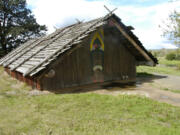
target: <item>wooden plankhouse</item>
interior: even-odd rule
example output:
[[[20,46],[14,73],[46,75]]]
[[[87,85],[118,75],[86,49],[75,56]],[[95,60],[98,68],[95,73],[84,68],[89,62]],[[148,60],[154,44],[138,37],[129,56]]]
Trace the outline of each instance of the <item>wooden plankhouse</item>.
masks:
[[[47,36],[31,40],[23,44],[1,59],[0,60],[0,65],[2,65],[7,73],[21,81],[23,81],[35,88],[42,90],[58,90],[68,88],[73,88],[92,85],[92,84],[101,85],[114,82],[121,83],[126,83],[135,82],[136,78],[136,66],[143,64],[153,66],[157,65],[157,60],[151,53],[146,50],[136,36],[132,33],[133,27],[124,25],[121,21],[121,19],[114,14],[109,14],[104,17],[87,22],[80,22],[57,30],[53,33]]]

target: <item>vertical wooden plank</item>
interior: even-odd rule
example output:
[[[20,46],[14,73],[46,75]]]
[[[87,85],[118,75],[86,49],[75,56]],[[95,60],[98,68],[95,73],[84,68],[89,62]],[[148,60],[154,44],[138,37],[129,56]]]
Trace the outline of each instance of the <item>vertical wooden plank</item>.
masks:
[[[64,85],[65,89],[67,87],[68,77],[68,73],[70,73],[66,71],[68,71],[67,63],[67,59],[65,58],[63,61],[63,68],[64,76],[63,77]]]
[[[110,43],[111,39],[111,36],[110,36],[108,31],[105,29],[104,31],[105,35],[104,44],[105,44],[104,59],[104,71],[105,81],[113,80],[112,79],[112,67],[113,53],[113,46],[111,42]]]
[[[57,77],[56,84],[57,82],[56,86],[56,90],[64,88],[64,79],[63,81],[64,75],[63,66],[63,62],[61,63],[57,66],[55,71],[57,72]]]
[[[133,78],[132,75],[134,76],[135,72],[135,60],[133,55],[129,53],[125,46],[126,46],[125,42],[124,42],[121,34],[119,33],[114,29],[108,29],[108,27],[106,27],[105,32],[105,48],[107,48],[108,52],[105,52],[105,67],[106,81],[114,80],[115,81],[125,80],[129,81],[128,80]],[[128,79],[127,77],[128,75]]]
[[[87,39],[83,42],[82,47],[80,47],[77,51],[77,55],[76,59],[77,61],[77,65],[78,75],[79,85],[82,85],[92,83],[92,68],[90,55],[90,51],[89,44],[90,46],[90,41],[91,40]]]
[[[40,80],[37,80],[36,83],[36,87],[38,90],[42,90],[41,84]]]
[[[73,77],[72,75],[73,79],[73,86],[78,86],[79,84],[78,73],[77,60],[77,51],[75,50],[73,54],[72,56],[71,54],[72,62],[72,71]]]

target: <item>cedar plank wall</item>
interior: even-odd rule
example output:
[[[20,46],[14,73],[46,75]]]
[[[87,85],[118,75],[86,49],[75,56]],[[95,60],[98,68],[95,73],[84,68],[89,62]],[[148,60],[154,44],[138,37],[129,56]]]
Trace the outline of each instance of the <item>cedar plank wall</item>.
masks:
[[[16,71],[11,71],[7,68],[3,69],[11,76],[14,78],[15,78],[20,81],[25,82],[25,83],[33,88],[37,88],[41,90],[41,88],[39,82],[35,82],[37,81],[31,77],[25,77],[22,75],[23,74]]]
[[[90,39],[88,38],[84,40],[83,45],[79,48],[75,50],[69,55],[64,57],[64,58],[58,65],[53,68],[55,71],[56,72],[54,77],[52,78],[48,78],[43,76],[41,80],[40,79],[43,89],[52,90],[56,90],[69,87],[76,86],[80,86],[86,84],[90,84],[91,82],[91,78],[92,74],[90,56],[90,49],[89,45]]]
[[[112,81],[129,82],[135,82],[136,74],[136,61],[134,56],[127,50],[125,46],[126,46],[127,42],[124,41],[124,39],[120,33],[116,28],[106,26],[104,33],[105,35],[105,42],[104,61],[104,67],[105,81],[112,80]]]
[[[91,84],[93,83],[92,78],[93,73],[90,55],[90,42],[91,38],[86,38],[82,44],[82,46],[74,51],[69,55],[64,57],[64,59],[57,65],[53,68],[56,72],[54,77],[52,78],[48,78],[44,76],[40,81],[42,85],[41,87],[44,89],[51,90],[57,90],[70,87],[77,86],[81,86],[87,84]],[[133,82],[135,81],[136,71],[135,60],[134,56],[130,54],[128,50],[123,46],[124,42],[121,42],[122,38],[120,38],[120,34],[118,30],[116,29],[111,28],[110,30],[108,26],[105,27],[108,27],[104,30],[105,36],[104,45],[105,43],[104,58],[104,81],[115,82]],[[126,79],[125,76],[129,76]]]

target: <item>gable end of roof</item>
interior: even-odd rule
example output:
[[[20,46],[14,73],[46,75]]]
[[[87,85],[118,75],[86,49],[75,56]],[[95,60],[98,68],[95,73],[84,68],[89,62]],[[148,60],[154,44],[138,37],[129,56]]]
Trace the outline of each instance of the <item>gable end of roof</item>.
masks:
[[[128,26],[126,26],[122,23],[120,18],[114,14],[113,13],[112,17],[116,24],[116,26],[119,30],[125,37],[126,38],[130,41],[128,42],[131,42],[132,46],[133,44],[135,48],[140,52],[141,52],[142,56],[145,57],[146,60],[152,63],[151,65],[156,66],[154,65],[158,64],[158,62],[157,58],[156,58],[151,54],[152,53],[147,51],[139,40],[131,30]]]

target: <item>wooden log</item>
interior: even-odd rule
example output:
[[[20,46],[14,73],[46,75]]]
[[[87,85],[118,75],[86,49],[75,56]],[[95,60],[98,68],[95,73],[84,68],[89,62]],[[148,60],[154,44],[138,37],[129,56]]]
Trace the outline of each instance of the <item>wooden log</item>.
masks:
[[[78,44],[82,42],[83,41],[75,41],[71,44],[75,45],[73,44]]]
[[[15,70],[22,73],[25,73],[28,69],[24,67],[20,67]]]
[[[153,60],[152,61],[151,57],[149,57],[145,51],[140,47],[139,48],[139,44],[138,46],[137,43],[122,29],[124,28],[120,28],[122,27],[117,23],[115,19],[112,18],[112,22],[113,21],[115,25],[119,30],[122,34],[122,35],[126,37],[131,44],[140,52],[141,52],[142,55],[149,61],[153,62],[155,64]]]

